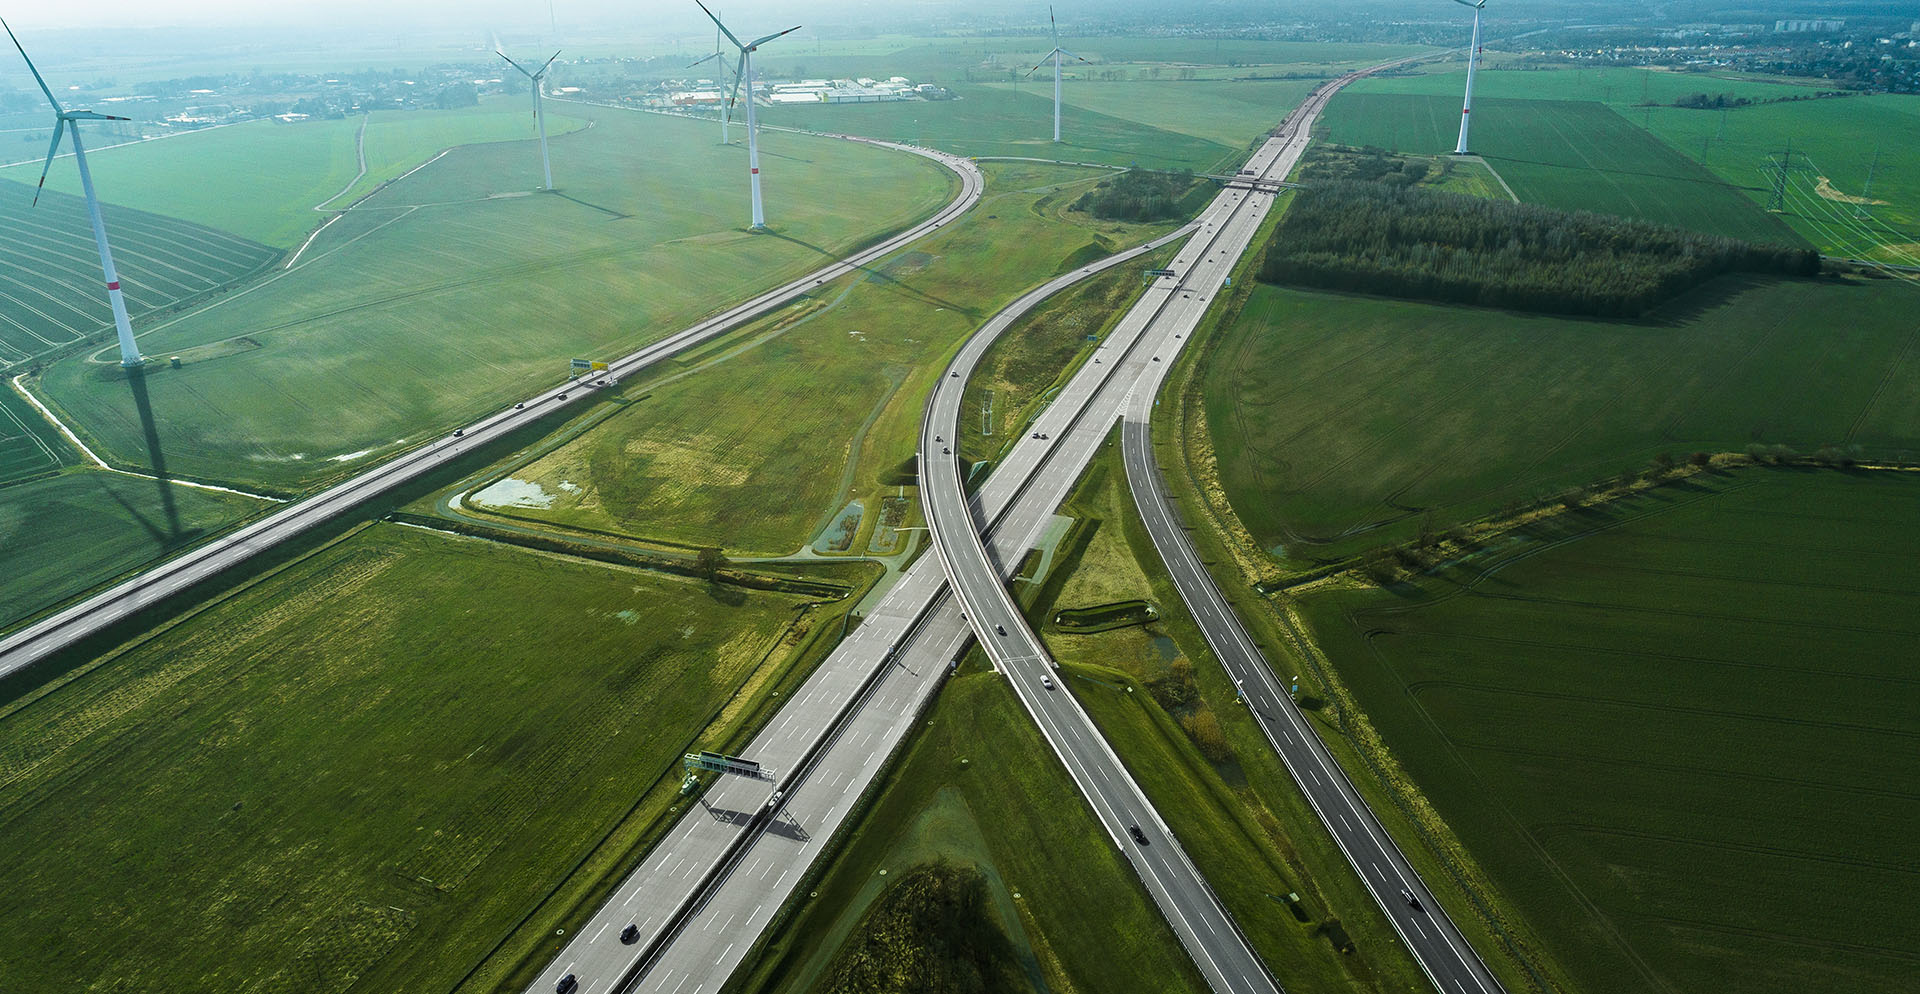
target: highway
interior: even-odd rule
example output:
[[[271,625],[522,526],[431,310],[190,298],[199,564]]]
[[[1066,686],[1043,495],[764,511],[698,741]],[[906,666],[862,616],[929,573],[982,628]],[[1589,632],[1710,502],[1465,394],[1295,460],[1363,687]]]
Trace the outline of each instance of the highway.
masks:
[[[724,777],[705,790],[692,809],[644,859],[576,934],[564,941],[527,991],[552,992],[562,977],[574,976],[582,994],[619,990],[690,994],[716,990],[741,960],[910,728],[970,639],[969,631],[935,558],[921,557],[740,753],[774,771],[773,781]],[[986,326],[996,335],[1037,304],[1068,286],[1186,236],[1199,227],[1198,223],[1067,273],[1021,296]],[[1026,516],[1043,527],[1051,506]],[[637,928],[632,943],[620,941],[628,924]],[[776,807],[768,807],[775,790],[782,795]]]
[[[1271,982],[1208,888],[1166,833],[1165,857],[1154,849],[1154,829],[1144,842],[1131,834],[1134,825],[1166,829],[1071,696],[1047,679],[1055,666],[1010,596],[1004,580],[1016,563],[979,540],[979,531],[1002,524],[981,508],[993,506],[995,483],[1007,474],[1023,492],[1028,477],[1003,466],[971,502],[966,499],[961,467],[942,443],[956,430],[964,384],[987,345],[970,341],[930,402],[923,428],[923,493],[937,551],[978,637],[1071,772],[1121,850],[1132,862],[1215,990],[1268,990]],[[1161,555],[1168,557],[1184,596],[1211,644],[1245,689],[1257,718],[1319,815],[1438,990],[1490,994],[1501,990],[1304,722],[1193,556],[1161,490],[1135,487]],[[1152,463],[1148,424],[1159,385],[1210,296],[1240,257],[1272,199],[1264,190],[1248,192],[1244,212],[1229,190],[1202,216],[1203,227],[1169,277],[1161,279],[1121,324],[1141,315],[1150,328],[1107,364],[1117,369],[1107,389],[1126,391],[1129,476]],[[1062,499],[1112,425],[1105,395],[1083,411],[1063,411],[1059,401],[1036,421],[1022,446],[1072,467],[1064,485],[1048,496]],[[1279,154],[1253,167],[1261,180],[1284,178],[1304,148],[1311,119],[1345,80],[1316,91],[1278,132]]]
[[[221,536],[0,637],[0,679],[256,555],[509,434],[528,421],[583,403],[596,390],[585,379],[556,386],[301,500],[244,527]],[[611,362],[605,376],[617,378],[637,374],[655,363],[707,341],[771,311],[831,280],[860,268],[924,236],[965,213],[980,199],[984,181],[978,167],[966,158],[894,142],[834,136],[927,157],[954,171],[962,181],[959,195],[934,216],[879,243]]]
[[[1502,989],[1361,798],[1298,709],[1285,683],[1277,676],[1209,576],[1175,512],[1152,449],[1150,421],[1160,377],[1141,383],[1122,423],[1122,446],[1128,482],[1143,521],[1181,596],[1211,649],[1241,690],[1253,717],[1330,834],[1437,989],[1448,994],[1495,994]]]

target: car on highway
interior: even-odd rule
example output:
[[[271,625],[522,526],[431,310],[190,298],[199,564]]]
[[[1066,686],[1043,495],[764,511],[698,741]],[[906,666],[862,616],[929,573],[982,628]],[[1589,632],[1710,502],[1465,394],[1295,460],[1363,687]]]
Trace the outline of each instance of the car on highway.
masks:
[[[453,437],[462,437],[464,434],[464,429],[455,429],[453,432]]]
[[[1408,905],[1416,910],[1420,910],[1421,906],[1419,900],[1410,890],[1403,888],[1400,892],[1403,899]]]
[[[516,410],[521,410],[525,408],[525,402],[515,403],[514,408]]]
[[[556,994],[568,994],[577,989],[578,983],[575,974],[566,974],[556,985]]]
[[[1002,636],[1008,635],[1003,625],[995,624],[996,633]]]
[[[1141,845],[1147,845],[1148,841],[1141,827],[1137,824],[1133,824],[1129,826],[1129,831],[1134,840]]]
[[[1054,689],[1054,683],[1049,675],[1045,675],[1043,674],[1041,682],[1043,688],[1050,690]]]
[[[639,934],[639,930],[637,924],[629,923],[622,931],[619,935],[620,941],[624,944],[631,944],[638,940]]]

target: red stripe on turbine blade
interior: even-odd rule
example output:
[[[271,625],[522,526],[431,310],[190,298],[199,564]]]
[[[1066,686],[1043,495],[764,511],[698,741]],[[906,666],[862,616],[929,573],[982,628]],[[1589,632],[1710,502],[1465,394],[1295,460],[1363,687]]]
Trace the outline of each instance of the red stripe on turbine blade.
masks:
[[[110,291],[120,291],[120,283],[117,281],[107,283],[107,289]]]
[[[1463,107],[1463,116],[1469,114],[1470,114],[1470,109],[1464,109]]]
[[[753,175],[757,175],[759,171],[758,167],[754,167],[750,170]]]

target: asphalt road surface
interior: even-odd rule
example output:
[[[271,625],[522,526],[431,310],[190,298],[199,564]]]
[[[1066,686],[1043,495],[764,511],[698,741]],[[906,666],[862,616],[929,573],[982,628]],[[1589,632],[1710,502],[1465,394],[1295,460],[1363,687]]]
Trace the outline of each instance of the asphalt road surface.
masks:
[[[0,679],[119,621],[367,501],[434,470],[505,435],[530,420],[581,402],[598,388],[587,378],[552,388],[386,462],[235,531],[219,537],[0,638]],[[959,217],[979,199],[984,181],[976,165],[962,157],[898,143],[834,136],[920,155],[946,165],[962,179],[959,195],[935,216],[882,242],[612,362],[607,373],[592,379],[605,380],[634,375],[663,359],[725,333],[788,302],[831,280],[891,253]]]
[[[1180,878],[1183,859],[1156,859],[1133,831],[1153,812],[1115,759],[1104,774],[1097,772],[1112,755],[1068,693],[1041,682],[1054,666],[1003,584],[1013,562],[997,561],[975,537],[977,527],[996,523],[965,498],[960,467],[943,444],[938,458],[930,455],[957,426],[961,393],[982,348],[963,351],[931,403],[923,430],[923,491],[941,559],[983,645],[1008,677],[1124,853],[1139,867],[1150,890],[1215,990],[1261,989],[1271,982],[1228,919],[1222,928],[1212,917],[1225,915],[1197,872],[1178,890],[1161,881]],[[1178,542],[1191,569],[1173,571],[1204,632],[1245,691],[1257,717],[1327,826],[1438,990],[1493,994],[1499,986],[1308,729],[1192,554],[1160,491],[1135,490],[1158,546],[1172,565],[1176,557],[1162,541]],[[1152,360],[1126,357],[1144,371],[1127,382],[1129,409],[1127,462],[1131,478],[1140,459],[1152,466],[1147,422],[1170,361],[1199,317],[1175,300],[1197,288],[1206,297],[1237,261],[1271,200],[1256,191],[1243,203],[1218,203],[1202,217],[1203,229],[1176,268],[1170,292],[1156,286],[1136,308],[1154,326],[1140,341]],[[1318,89],[1268,144],[1281,146],[1272,160],[1255,160],[1256,179],[1283,178],[1303,149],[1311,120],[1339,85]],[[1076,477],[1113,422],[1092,409],[1068,424],[1065,444],[1051,446],[1044,416],[1033,426],[1040,450],[1081,451],[1071,462]]]

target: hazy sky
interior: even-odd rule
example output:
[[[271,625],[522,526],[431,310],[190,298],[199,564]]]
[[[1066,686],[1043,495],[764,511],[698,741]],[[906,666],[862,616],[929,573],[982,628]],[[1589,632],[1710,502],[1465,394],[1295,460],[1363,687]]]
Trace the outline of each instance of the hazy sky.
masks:
[[[344,28],[359,23],[376,32],[383,25],[411,28],[438,26],[452,29],[474,24],[492,24],[507,28],[545,27],[549,17],[549,0],[283,0],[195,0],[155,3],[144,0],[59,0],[29,4],[0,0],[0,14],[17,29],[45,28],[194,26],[270,26],[318,24]],[[803,20],[810,14],[844,20],[859,17],[863,7],[871,20],[908,7],[922,11],[1010,6],[1002,2],[964,3],[951,0],[901,0],[897,2],[851,0],[721,0],[710,5],[724,15],[746,19]],[[552,0],[553,16],[563,25],[653,26],[665,31],[692,25],[702,17],[692,0]],[[1032,6],[1044,12],[1045,0],[1037,0]]]

